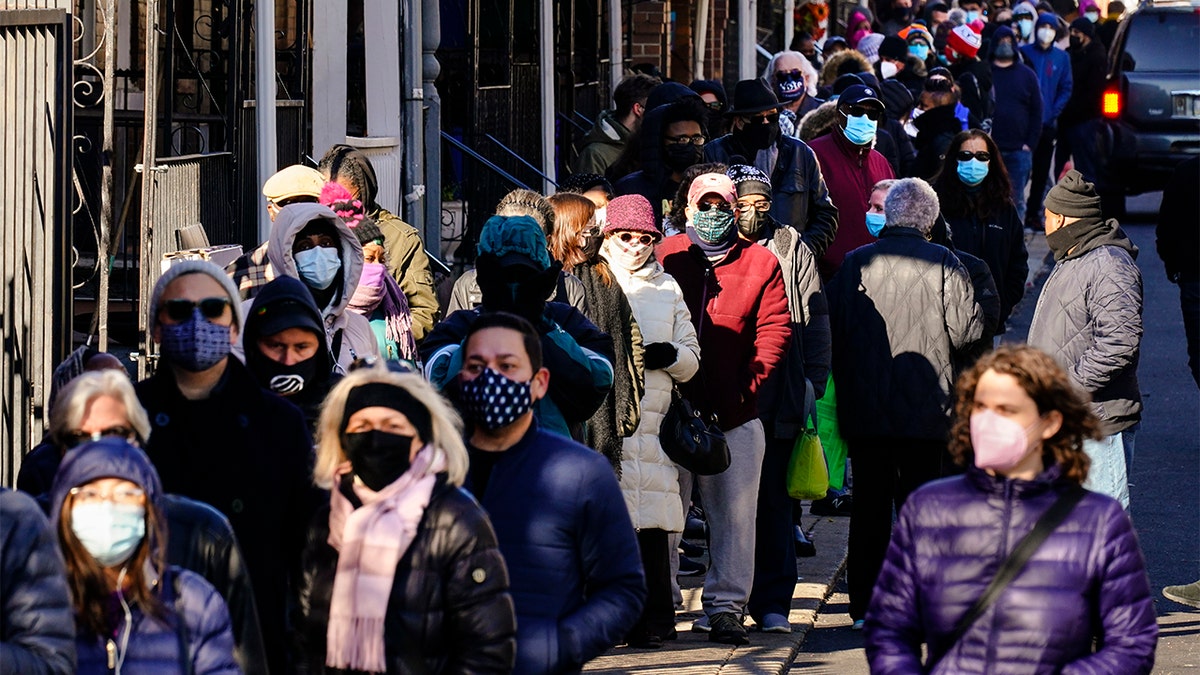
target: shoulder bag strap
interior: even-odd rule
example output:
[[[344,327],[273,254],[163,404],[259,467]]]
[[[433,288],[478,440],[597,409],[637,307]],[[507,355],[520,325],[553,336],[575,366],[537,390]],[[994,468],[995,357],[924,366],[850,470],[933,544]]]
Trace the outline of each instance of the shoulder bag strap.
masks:
[[[962,638],[970,627],[982,616],[1014,578],[1018,575],[1036,551],[1056,528],[1066,519],[1087,492],[1080,486],[1074,486],[1061,494],[1058,498],[1037,521],[1032,530],[1021,539],[1000,568],[983,593],[974,604],[958,621],[947,643],[948,647],[943,655],[947,654]],[[931,672],[938,661],[932,661],[927,669]]]

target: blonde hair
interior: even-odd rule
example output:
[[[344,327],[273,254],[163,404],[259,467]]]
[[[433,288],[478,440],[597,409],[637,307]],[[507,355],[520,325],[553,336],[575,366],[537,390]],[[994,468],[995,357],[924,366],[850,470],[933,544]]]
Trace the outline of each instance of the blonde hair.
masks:
[[[58,395],[51,413],[49,428],[51,439],[61,447],[66,445],[73,430],[79,428],[89,403],[102,396],[111,397],[124,405],[130,426],[137,434],[142,445],[150,438],[151,428],[146,411],[139,402],[132,384],[125,372],[112,369],[86,372],[67,383]]]
[[[444,453],[446,461],[447,483],[456,486],[462,485],[468,468],[468,454],[462,439],[463,424],[458,414],[450,405],[424,378],[417,374],[391,372],[381,363],[374,367],[357,370],[344,377],[329,393],[322,408],[317,431],[317,452],[314,470],[314,484],[325,489],[332,489],[338,467],[348,461],[341,444],[345,406],[349,392],[353,389],[369,383],[383,383],[403,389],[429,411],[433,438],[421,439]]]

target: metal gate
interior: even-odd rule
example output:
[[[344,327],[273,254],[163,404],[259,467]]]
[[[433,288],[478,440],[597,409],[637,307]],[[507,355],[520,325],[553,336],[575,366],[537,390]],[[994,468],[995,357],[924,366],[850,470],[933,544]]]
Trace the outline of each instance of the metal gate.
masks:
[[[0,181],[0,316],[0,340],[3,352],[0,358],[0,484],[13,485],[21,457],[44,430],[47,393],[53,366],[65,357],[68,345],[72,307],[69,277],[70,223],[70,172],[72,113],[70,93],[72,32],[70,15],[63,9],[0,9]]]

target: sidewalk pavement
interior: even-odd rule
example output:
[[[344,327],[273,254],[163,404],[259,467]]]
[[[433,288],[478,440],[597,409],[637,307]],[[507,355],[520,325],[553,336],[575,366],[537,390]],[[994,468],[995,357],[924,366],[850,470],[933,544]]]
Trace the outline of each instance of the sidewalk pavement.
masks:
[[[678,640],[666,642],[662,649],[641,649],[619,646],[590,662],[583,669],[589,673],[638,673],[667,672],[694,675],[786,672],[799,651],[805,635],[814,625],[816,614],[841,572],[846,557],[849,517],[818,517],[805,515],[805,523],[811,523],[807,533],[817,548],[817,556],[798,559],[797,569],[800,578],[795,588],[789,617],[793,631],[789,634],[764,634],[751,628],[749,645],[737,647],[708,642],[708,634],[691,632],[691,623],[702,615],[700,599],[703,577],[683,578],[684,610],[676,613]]]

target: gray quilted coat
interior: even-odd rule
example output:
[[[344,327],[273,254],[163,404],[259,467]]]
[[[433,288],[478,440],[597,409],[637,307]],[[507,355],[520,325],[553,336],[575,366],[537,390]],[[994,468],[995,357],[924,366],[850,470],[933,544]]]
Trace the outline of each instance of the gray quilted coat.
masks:
[[[1091,239],[1079,243],[1057,264],[1047,280],[1038,299],[1027,343],[1049,353],[1067,370],[1073,382],[1090,393],[1097,415],[1107,423],[1106,433],[1113,434],[1130,428],[1140,420],[1142,408],[1137,372],[1142,334],[1142,276],[1134,260],[1137,249],[1114,220],[1109,220],[1104,231]]]

